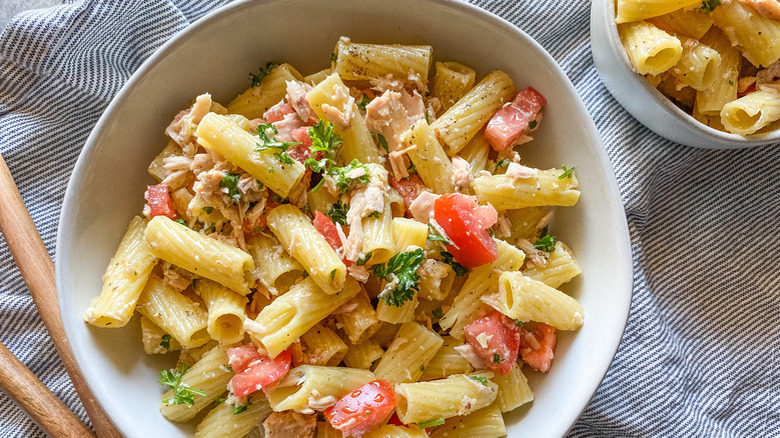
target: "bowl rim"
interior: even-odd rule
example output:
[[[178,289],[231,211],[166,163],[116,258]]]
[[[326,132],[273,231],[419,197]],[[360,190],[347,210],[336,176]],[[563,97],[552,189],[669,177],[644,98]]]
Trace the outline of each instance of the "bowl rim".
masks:
[[[717,130],[696,120],[692,115],[685,112],[643,78],[644,77],[635,71],[622,44],[617,28],[616,15],[616,0],[593,0],[592,8],[605,8],[607,16],[607,32],[610,49],[616,52],[623,68],[627,69],[631,74],[631,80],[657,101],[667,113],[689,128],[700,133],[705,137],[724,143],[732,144],[735,148],[741,148],[761,146],[780,140],[780,128],[771,131],[752,134],[745,136]],[[637,117],[640,122],[645,124],[643,120]]]
[[[614,229],[618,246],[613,248],[622,269],[615,273],[614,302],[621,313],[613,320],[614,327],[620,329],[609,335],[615,337],[604,348],[604,353],[600,358],[601,371],[594,373],[590,386],[569,400],[577,409],[570,409],[566,406],[554,414],[561,420],[550,426],[551,436],[563,436],[571,429],[587,407],[604,379],[621,344],[629,316],[633,295],[633,258],[629,228],[615,174],[598,130],[579,94],[558,62],[535,40],[523,30],[502,17],[463,0],[426,0],[427,2],[456,9],[495,25],[505,31],[510,32],[532,48],[555,70],[559,73],[566,88],[565,92],[573,97],[578,111],[585,119],[585,132],[593,138],[593,152],[599,177],[604,179],[606,196],[617,212],[615,219],[618,226]],[[207,27],[221,16],[256,3],[279,3],[285,0],[237,0],[213,10],[176,33],[149,56],[127,80],[110,102],[88,136],[71,174],[64,197],[57,230],[55,260],[58,303],[63,321],[76,319],[81,322],[81,310],[74,314],[64,288],[68,274],[63,265],[65,254],[70,252],[71,240],[65,237],[72,228],[77,207],[78,193],[75,187],[83,184],[88,175],[87,171],[94,157],[99,137],[113,119],[119,105],[132,90],[162,59],[192,38],[196,31]],[[103,391],[97,378],[83,372],[82,361],[86,361],[87,350],[81,348],[81,342],[74,342],[75,333],[67,329],[69,324],[65,324],[65,334],[71,346],[78,367],[88,386],[102,408],[112,398]],[[132,431],[134,420],[118,413],[105,411],[107,415],[120,431]]]

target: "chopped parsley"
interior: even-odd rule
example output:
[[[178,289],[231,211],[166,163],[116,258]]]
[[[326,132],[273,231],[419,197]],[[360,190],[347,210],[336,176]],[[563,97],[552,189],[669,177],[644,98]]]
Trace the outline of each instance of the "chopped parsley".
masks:
[[[443,316],[443,312],[441,307],[434,309],[431,313],[433,319],[441,319]]]
[[[507,165],[508,165],[509,161],[508,160],[504,158],[500,158],[496,163],[495,167],[493,171],[494,174],[498,172],[499,169]]]
[[[181,219],[177,219],[174,221],[182,225],[187,226],[188,226],[187,222],[183,219],[179,218]]]
[[[386,138],[381,134],[377,134],[377,140],[381,147],[387,152],[389,152],[389,147]]]
[[[183,364],[181,370],[176,369],[164,370],[159,373],[160,377],[158,381],[161,385],[168,386],[174,391],[174,396],[163,401],[164,403],[171,404],[185,404],[190,407],[194,405],[194,395],[206,396],[208,393],[195,389],[191,388],[185,384],[181,384],[181,379],[189,367]]]
[[[556,179],[561,180],[567,178],[571,179],[573,176],[573,172],[575,171],[575,167],[567,168],[564,164],[562,167],[563,173]]]
[[[442,242],[446,245],[452,245],[452,242],[445,237],[441,235],[437,228],[430,223],[428,225],[429,231],[429,235],[428,233],[427,240],[436,242],[437,241]]]
[[[514,322],[515,326],[519,327],[523,327],[523,322],[519,320],[514,320]]]
[[[330,58],[332,62],[337,62],[338,58],[337,54],[334,52],[333,52],[330,54]]]
[[[272,124],[262,124],[258,126],[257,131],[260,139],[262,143],[258,144],[254,149],[258,152],[270,149],[277,149],[280,151],[273,154],[275,155],[281,163],[291,165],[295,161],[285,152],[292,146],[301,144],[301,142],[280,142],[275,139],[278,132],[277,128]],[[273,139],[269,134],[270,130],[273,134]]]
[[[350,186],[355,183],[360,183],[364,184],[369,182],[370,178],[368,168],[357,159],[353,159],[347,166],[341,167],[331,167],[327,169],[327,173],[335,177],[337,189],[341,195],[346,194]],[[365,171],[359,176],[352,177],[347,175],[356,169],[362,169]]]
[[[454,256],[450,253],[445,251],[441,253],[443,258],[442,262],[449,264],[458,277],[460,277],[464,275],[468,272],[468,268],[458,263],[454,260]]]
[[[338,270],[334,269],[330,272],[330,277],[332,281],[334,279],[337,272],[337,271]]]
[[[533,129],[536,128],[537,124],[537,121],[535,120],[531,120],[529,123],[529,129]]]
[[[220,397],[216,399],[215,399],[213,403],[213,406],[217,406],[224,402],[226,400],[224,397]]]
[[[348,206],[340,201],[335,202],[337,203],[332,204],[328,211],[327,210],[326,216],[331,219],[334,223],[346,226],[347,224],[346,216],[348,211]]]
[[[730,86],[733,86],[734,84],[733,80],[729,80],[728,82]]]
[[[321,120],[314,125],[308,128],[307,135],[312,140],[311,153],[322,151],[327,154],[331,154],[342,144],[342,137],[333,131],[334,126],[332,123]]]
[[[304,164],[314,172],[327,174],[335,178],[337,188],[340,194],[345,194],[352,183],[365,183],[369,182],[369,177],[368,168],[357,159],[353,159],[353,161],[344,167],[339,167],[335,166],[332,158],[334,152],[342,144],[342,137],[333,131],[333,124],[328,122],[321,121],[308,129],[308,135],[312,140],[311,150],[314,156],[318,152],[323,152],[323,157],[318,159],[313,156],[306,159]],[[364,170],[363,174],[355,177],[348,176],[349,173],[360,168]],[[318,190],[323,181],[321,181],[311,190],[315,191]]]
[[[721,5],[721,1],[719,0],[702,0],[702,6],[698,9],[703,13],[709,13],[713,11],[717,7]]]
[[[233,410],[233,414],[236,415],[237,415],[246,411],[251,403],[252,402],[247,401],[247,404],[242,406],[234,406]]]
[[[498,364],[499,364],[507,359],[501,357],[498,353],[494,353],[493,356],[492,362]]]
[[[207,213],[205,214],[211,214],[213,212],[214,208],[215,207],[208,206],[206,206],[201,209]]]
[[[444,418],[440,417],[418,423],[417,424],[418,427],[422,429],[426,429],[426,428],[439,426],[444,424],[445,422]]]
[[[368,95],[364,94],[363,93],[361,100],[357,105],[360,109],[365,111],[366,110],[366,106],[371,102],[371,100]]]
[[[487,378],[483,376],[476,375],[474,376],[469,376],[469,378],[475,381],[480,383],[484,386],[488,386],[488,380]]]
[[[260,68],[257,74],[252,73],[248,74],[251,81],[251,86],[254,87],[260,86],[262,84],[263,80],[268,74],[272,70],[280,64],[272,62],[268,62],[265,66]]]
[[[549,234],[547,234],[535,242],[534,245],[535,248],[549,253],[554,251],[557,240],[555,237]]]
[[[370,251],[369,253],[365,254],[364,254],[356,261],[356,265],[359,266],[364,266],[370,259],[372,255]]]
[[[163,335],[162,336],[160,344],[159,342],[160,347],[161,347],[167,350],[170,349],[170,345],[171,337],[169,334],[165,334]]]
[[[228,189],[228,197],[235,202],[239,202],[240,198],[240,193],[238,189],[238,183],[240,178],[240,174],[234,174],[230,171],[228,171],[226,176],[219,182],[219,187]]]
[[[374,265],[371,269],[376,278],[385,279],[389,284],[396,283],[392,291],[383,290],[379,297],[389,306],[401,307],[404,302],[412,300],[415,294],[420,289],[419,280],[419,276],[416,272],[422,262],[425,258],[425,253],[421,247],[409,252],[402,252],[393,256],[386,264],[382,264]]]
[[[426,122],[426,123],[430,124],[431,123],[431,119],[428,110],[426,109],[424,113],[425,118]]]
[[[380,213],[378,211],[374,211],[367,216],[367,217],[372,218],[380,218]]]
[[[409,175],[410,176],[411,176],[417,173],[417,171],[415,166],[412,162],[408,168],[407,171]]]
[[[421,372],[424,372],[425,370],[425,365],[421,365],[419,368],[420,373]]]

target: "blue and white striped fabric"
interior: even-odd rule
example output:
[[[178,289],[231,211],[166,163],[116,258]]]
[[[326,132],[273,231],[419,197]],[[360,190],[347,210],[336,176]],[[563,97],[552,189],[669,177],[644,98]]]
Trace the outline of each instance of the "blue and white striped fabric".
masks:
[[[711,436],[715,437],[780,436],[780,220],[780,185],[776,176],[780,153],[777,147],[722,152],[691,149],[664,140],[640,125],[615,102],[600,82],[592,62],[589,39],[589,2],[541,0],[474,0],[476,4],[512,22],[538,40],[563,67],[584,100],[601,133],[618,178],[633,241],[635,276],[634,302],[621,349],[597,394],[569,436]],[[48,247],[53,252],[57,221],[67,180],[82,145],[107,103],[144,59],[172,35],[223,2],[184,0],[81,1],[16,16],[0,39],[0,151],[6,159]],[[82,418],[86,416],[59,362],[4,242],[0,246],[0,317],[0,339]],[[9,399],[0,394],[0,438],[44,436]]]

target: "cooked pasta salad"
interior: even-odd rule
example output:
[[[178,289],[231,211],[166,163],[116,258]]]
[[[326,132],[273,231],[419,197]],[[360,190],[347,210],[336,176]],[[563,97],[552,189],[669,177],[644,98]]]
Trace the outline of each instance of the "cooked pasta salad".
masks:
[[[159,183],[147,186],[143,211],[132,220],[103,278],[103,289],[83,315],[86,322],[102,328],[123,327],[138,313],[144,350],[148,354],[179,352],[177,367],[160,372],[162,416],[173,422],[197,422],[196,437],[328,437],[505,436],[503,414],[534,400],[525,373],[551,369],[558,331],[576,330],[583,324],[584,312],[578,301],[558,289],[582,272],[571,250],[549,231],[555,207],[575,206],[580,194],[574,167],[538,169],[523,161],[514,146],[531,141],[544,116],[547,100],[531,86],[518,91],[508,74],[495,70],[478,79],[472,68],[455,62],[432,62],[431,46],[357,44],[342,36],[330,57],[330,68],[303,77],[292,65],[269,63],[250,76],[252,86],[224,107],[204,93],[176,116],[165,131],[171,140],[147,169]]]
[[[645,76],[650,83],[700,122],[718,130],[745,136],[775,129],[780,116],[780,10],[780,1],[769,0],[617,0],[617,21],[620,38],[635,71]]]

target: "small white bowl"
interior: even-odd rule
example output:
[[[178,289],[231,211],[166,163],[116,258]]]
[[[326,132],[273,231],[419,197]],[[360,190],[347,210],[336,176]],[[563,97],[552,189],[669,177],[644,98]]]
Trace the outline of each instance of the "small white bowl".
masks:
[[[635,73],[619,37],[615,20],[616,13],[615,0],[593,0],[591,11],[591,40],[593,56],[596,68],[604,84],[617,101],[635,118],[644,125],[659,135],[673,141],[690,146],[711,149],[738,149],[780,142],[780,130],[743,136],[720,131],[703,124],[681,109],[646,81],[643,76]]]
[[[564,288],[583,303],[586,322],[580,331],[562,333],[552,371],[547,375],[530,374],[536,401],[507,417],[509,436],[561,437],[571,427],[596,391],[618,348],[629,312],[633,281],[631,251],[625,215],[611,166],[594,125],[568,78],[536,42],[506,21],[466,3],[442,0],[330,0],[290,0],[286,1],[237,1],[203,18],[169,41],[143,64],[113,100],[93,130],[76,165],[65,198],[58,234],[56,257],[58,293],[66,333],[82,373],[100,404],[126,437],[188,437],[194,426],[171,423],[160,415],[157,402],[164,389],[157,383],[158,371],[175,365],[175,355],[147,356],[142,351],[137,317],[126,328],[100,329],[85,324],[81,318],[91,299],[100,292],[102,275],[130,219],[141,211],[145,184],[153,183],[145,168],[166,143],[163,131],[174,115],[195,96],[208,90],[217,102],[227,102],[248,86],[247,74],[268,61],[288,61],[306,75],[326,66],[337,39],[343,34],[361,42],[432,44],[436,60],[456,60],[476,68],[480,76],[493,69],[504,69],[520,87],[535,86],[548,100],[547,112],[534,141],[524,146],[529,162],[545,168],[564,164],[576,167],[583,194],[576,207],[560,209],[553,231],[575,251],[585,274]]]

